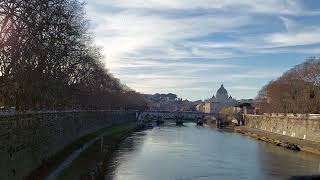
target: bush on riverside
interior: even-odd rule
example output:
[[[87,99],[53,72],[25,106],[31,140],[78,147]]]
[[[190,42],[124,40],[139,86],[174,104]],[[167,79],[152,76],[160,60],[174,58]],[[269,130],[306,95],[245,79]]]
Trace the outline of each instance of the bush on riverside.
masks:
[[[221,109],[219,113],[220,117],[227,121],[227,122],[231,123],[232,120],[236,118],[236,113],[233,107],[225,107]]]

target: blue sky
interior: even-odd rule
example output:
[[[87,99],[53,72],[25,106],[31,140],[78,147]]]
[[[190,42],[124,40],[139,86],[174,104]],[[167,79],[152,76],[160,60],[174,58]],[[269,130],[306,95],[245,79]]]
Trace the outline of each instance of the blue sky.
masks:
[[[130,87],[142,93],[175,93],[185,99],[197,100],[211,97],[223,82],[231,95],[237,99],[246,98],[254,98],[261,87],[295,65],[301,63],[309,56],[320,56],[320,1],[316,0],[217,0],[94,0],[88,0],[86,8],[91,24],[90,30],[94,36],[94,41],[97,45],[101,46],[107,68],[118,78]]]

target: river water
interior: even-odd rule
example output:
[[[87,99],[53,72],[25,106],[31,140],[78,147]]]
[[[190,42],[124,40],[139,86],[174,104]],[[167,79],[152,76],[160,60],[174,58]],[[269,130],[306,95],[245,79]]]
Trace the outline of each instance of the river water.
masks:
[[[184,126],[178,127],[173,124],[168,124],[156,128],[135,133],[122,142],[111,161],[107,171],[106,179],[123,180],[199,180],[228,179],[232,180],[243,179],[252,179],[256,180],[273,179],[285,179],[294,175],[303,175],[320,174],[320,156],[302,152],[296,152],[255,140],[249,137],[234,133],[207,127],[198,127],[192,123],[188,123]]]

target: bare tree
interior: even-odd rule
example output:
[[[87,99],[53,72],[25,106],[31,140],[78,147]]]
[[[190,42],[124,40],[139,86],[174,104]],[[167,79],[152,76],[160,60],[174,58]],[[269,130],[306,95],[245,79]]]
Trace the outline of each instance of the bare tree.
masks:
[[[90,35],[87,34],[88,23],[83,10],[84,4],[77,0],[2,0],[0,3],[0,103],[6,106],[15,106],[18,110],[22,110],[81,108],[91,109],[112,108],[122,108],[130,103],[130,108],[140,107],[144,107],[145,103],[140,101],[141,99],[139,94],[131,90],[122,84],[107,71],[101,61],[102,57],[99,49],[92,44]],[[125,101],[123,97],[127,98]]]
[[[265,112],[297,113],[320,113],[320,59],[310,58],[303,63],[298,65],[286,72],[280,77],[276,80],[272,81],[263,88],[259,93],[256,99],[261,103],[260,98],[264,97],[267,106],[263,106],[261,109]]]

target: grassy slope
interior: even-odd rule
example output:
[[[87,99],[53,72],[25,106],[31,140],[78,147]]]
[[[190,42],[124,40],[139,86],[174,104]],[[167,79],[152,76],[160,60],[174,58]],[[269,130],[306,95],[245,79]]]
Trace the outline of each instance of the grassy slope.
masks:
[[[103,129],[96,133],[94,137],[91,137],[91,139],[95,137],[103,134],[104,138],[103,145],[104,149],[108,149],[108,152],[101,152],[101,141],[98,141],[91,146],[83,152],[81,154],[72,164],[71,166],[64,170],[62,174],[57,178],[63,180],[84,179],[89,178],[88,175],[92,171],[90,170],[94,169],[97,163],[101,163],[107,156],[111,154],[113,148],[125,137],[130,133],[137,129],[138,125],[135,123],[127,123]],[[90,140],[89,138],[86,142]]]

